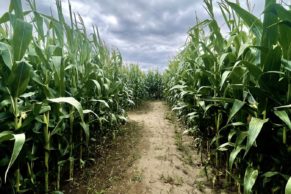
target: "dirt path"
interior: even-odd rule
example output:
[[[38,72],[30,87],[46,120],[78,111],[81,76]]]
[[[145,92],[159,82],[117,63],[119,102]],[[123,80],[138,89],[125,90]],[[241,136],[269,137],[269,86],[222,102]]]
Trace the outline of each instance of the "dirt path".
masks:
[[[116,183],[114,187],[110,189],[109,193],[136,194],[180,194],[211,193],[215,193],[210,189],[210,185],[206,186],[206,180],[202,166],[201,167],[199,157],[193,153],[189,153],[189,149],[191,140],[187,142],[181,134],[181,129],[178,128],[176,124],[171,121],[167,107],[164,103],[165,102],[157,101],[147,103],[147,109],[128,113],[130,122],[136,122],[142,126],[142,136],[141,141],[137,147],[140,156],[128,170],[126,178],[120,182]]]

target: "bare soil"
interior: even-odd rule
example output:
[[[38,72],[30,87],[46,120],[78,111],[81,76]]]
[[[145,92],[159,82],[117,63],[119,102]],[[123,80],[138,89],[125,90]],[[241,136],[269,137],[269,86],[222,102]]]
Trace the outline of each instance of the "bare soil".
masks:
[[[88,168],[80,173],[73,183],[66,187],[65,193],[118,194],[189,194],[212,193],[228,193],[224,191],[214,189],[211,181],[207,179],[204,166],[201,163],[200,157],[195,150],[193,143],[193,139],[187,135],[183,135],[183,131],[165,103],[161,101],[151,101],[144,104],[141,108],[128,112],[129,122],[125,127],[124,133],[116,139],[108,149],[105,149],[104,153],[96,162],[92,167]]]
[[[164,102],[160,101],[153,101],[146,104],[146,110],[133,111],[129,113],[129,122],[135,122],[142,126],[141,134],[142,136],[139,144],[136,148],[139,150],[140,156],[128,170],[127,173],[126,178],[121,181],[108,190],[106,191],[111,194],[182,194],[217,193],[211,189],[211,184],[206,178],[203,167],[200,162],[200,159],[196,152],[192,149],[192,144],[193,140],[190,137],[182,135],[182,131],[174,120]]]

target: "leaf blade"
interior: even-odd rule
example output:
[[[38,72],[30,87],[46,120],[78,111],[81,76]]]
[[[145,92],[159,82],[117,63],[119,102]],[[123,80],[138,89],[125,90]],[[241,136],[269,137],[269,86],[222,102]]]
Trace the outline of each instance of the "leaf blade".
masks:
[[[13,134],[14,139],[15,141],[14,140],[14,145],[11,158],[10,157],[10,161],[7,168],[5,172],[5,177],[4,179],[6,183],[6,181],[7,175],[9,171],[9,170],[17,158],[25,142],[25,134],[23,133],[21,134]]]
[[[14,31],[12,39],[12,45],[14,53],[14,60],[17,61],[21,60],[23,57],[28,47],[30,42],[32,39],[32,25],[28,23],[18,19],[15,21],[14,30]]]
[[[267,121],[268,123],[268,119],[261,119],[253,117],[252,118],[249,124],[248,135],[247,140],[246,151],[244,157],[245,157],[250,149],[254,143],[260,132],[263,126]]]

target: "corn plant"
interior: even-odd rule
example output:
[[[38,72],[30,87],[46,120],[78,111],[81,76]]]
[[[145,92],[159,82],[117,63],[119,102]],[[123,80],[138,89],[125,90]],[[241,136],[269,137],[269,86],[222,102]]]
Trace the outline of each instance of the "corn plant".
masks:
[[[130,104],[134,103],[134,106],[139,106],[147,97],[148,96],[147,91],[145,84],[145,76],[146,76],[144,72],[142,72],[138,65],[134,64],[130,64],[129,66],[124,68],[123,71],[124,71],[123,74],[125,77],[127,84],[128,82],[128,87],[132,88],[132,93],[130,94],[132,97],[132,101],[128,103],[130,107]]]
[[[153,71],[154,70],[149,70],[146,75],[145,82],[145,86],[146,86],[149,97],[149,98],[154,99],[161,99],[163,95],[163,80],[162,76],[157,70]]]
[[[143,101],[151,99],[161,99],[163,96],[163,79],[162,74],[157,71],[155,71],[149,70],[148,72],[144,72],[140,69],[138,65],[134,64],[130,64],[129,66],[124,68],[123,70],[124,80],[128,83],[128,87],[131,88],[132,93],[130,94],[133,100],[132,102],[129,102],[129,105],[133,103],[134,102],[135,103],[135,107],[141,104],[142,104]]]
[[[63,16],[61,0],[56,1],[57,17],[39,12],[34,0],[27,1],[30,8],[27,12],[22,9],[22,0],[11,0],[9,10],[1,16],[0,21],[0,147],[0,193],[50,193],[54,191],[61,191],[64,180],[74,180],[74,173],[76,169],[81,170],[93,156],[90,147],[95,143],[102,143],[106,137],[114,137],[119,128],[126,120],[125,108],[134,104],[132,94],[136,92],[130,83],[124,69],[121,54],[117,51],[110,51],[102,40],[96,27],[89,33],[80,15],[73,13],[69,2],[69,18]]]
[[[166,84],[165,93],[169,102],[173,105],[173,110],[177,110],[178,116],[182,117],[191,132],[202,139],[201,149],[206,149],[208,155],[205,164],[211,164],[216,167],[216,175],[213,179],[214,183],[222,179],[228,183],[237,185],[237,192],[251,193],[255,191],[261,193],[282,193],[290,188],[290,178],[291,173],[289,165],[290,157],[290,87],[290,42],[288,33],[291,29],[289,25],[291,16],[289,8],[270,0],[266,0],[263,22],[248,11],[241,8],[239,4],[223,1],[218,4],[229,31],[228,36],[223,36],[215,18],[212,0],[204,0],[205,6],[210,18],[201,22],[197,18],[197,23],[189,32],[189,40],[184,50],[171,63],[169,68],[165,74]]]

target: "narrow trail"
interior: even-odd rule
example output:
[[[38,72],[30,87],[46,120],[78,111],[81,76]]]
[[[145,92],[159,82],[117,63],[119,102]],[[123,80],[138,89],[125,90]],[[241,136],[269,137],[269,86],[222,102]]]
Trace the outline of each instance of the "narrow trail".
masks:
[[[129,122],[135,122],[142,127],[141,132],[142,136],[139,144],[137,147],[139,154],[138,158],[128,170],[126,178],[114,186],[109,193],[144,194],[179,194],[216,193],[210,189],[211,185],[206,186],[206,178],[198,155],[192,150],[193,153],[183,152],[185,144],[190,148],[191,139],[186,140],[182,139],[181,131],[175,123],[168,117],[169,111],[166,105],[161,101],[154,101],[152,102],[148,102],[145,110],[134,111],[129,113]]]

